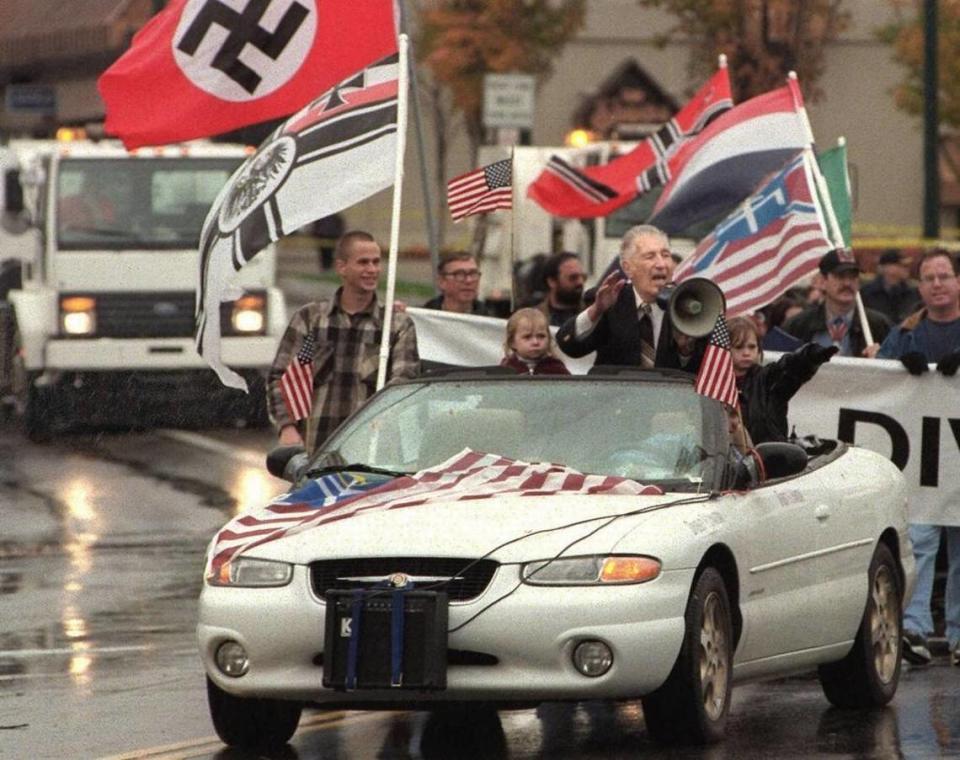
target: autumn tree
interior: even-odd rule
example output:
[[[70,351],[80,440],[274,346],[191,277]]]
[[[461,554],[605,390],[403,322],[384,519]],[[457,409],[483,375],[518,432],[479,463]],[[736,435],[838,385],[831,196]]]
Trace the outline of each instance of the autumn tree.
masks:
[[[889,0],[896,10],[897,20],[877,31],[879,37],[893,46],[895,60],[902,64],[906,70],[904,77],[894,90],[893,95],[897,107],[912,115],[922,115],[924,106],[924,48],[923,5],[922,0]],[[956,128],[960,126],[960,60],[955,54],[960,45],[960,0],[938,0],[938,71],[939,75],[938,102],[940,123]]]
[[[642,6],[666,10],[677,18],[679,22],[659,41],[683,40],[691,43],[690,75],[696,81],[702,81],[715,71],[719,54],[726,54],[735,98],[738,102],[783,85],[788,71],[796,71],[805,97],[815,101],[821,94],[816,84],[823,72],[823,48],[847,27],[850,14],[842,8],[843,0],[637,0]]]
[[[427,0],[419,4],[419,32],[416,47],[417,58],[430,70],[434,81],[449,89],[454,107],[463,114],[474,162],[483,137],[481,118],[484,75],[488,73],[524,72],[545,78],[551,73],[556,55],[583,24],[586,0]]]

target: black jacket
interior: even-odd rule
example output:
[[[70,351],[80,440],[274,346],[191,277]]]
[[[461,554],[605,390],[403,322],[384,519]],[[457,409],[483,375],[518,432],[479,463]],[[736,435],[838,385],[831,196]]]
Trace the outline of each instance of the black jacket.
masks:
[[[789,401],[803,385],[815,375],[821,364],[814,355],[820,347],[809,343],[794,351],[783,355],[776,363],[752,366],[738,382],[744,424],[754,444],[770,441],[785,441],[788,437],[788,409]]]
[[[894,324],[898,324],[913,313],[921,305],[918,290],[903,281],[888,291],[884,286],[882,276],[878,275],[860,289],[861,298],[865,307],[878,311],[883,314]]]
[[[607,311],[603,313],[592,331],[581,339],[575,336],[575,317],[567,320],[557,333],[557,343],[563,353],[574,358],[580,358],[596,350],[596,365],[641,366],[642,355],[637,307],[633,289],[629,286],[622,289],[615,304]],[[686,363],[682,362],[673,339],[673,328],[669,315],[665,314],[662,322],[655,359],[655,366],[659,368],[681,369],[693,373],[697,373],[706,345],[706,338],[696,340],[693,353]]]
[[[783,326],[784,331],[806,343],[812,341],[814,335],[827,330],[825,311],[825,307],[822,303],[809,307],[786,322]],[[874,341],[881,344],[891,328],[891,322],[882,314],[872,309],[865,310]],[[866,347],[866,341],[858,318],[856,313],[849,329],[851,355],[859,358]]]

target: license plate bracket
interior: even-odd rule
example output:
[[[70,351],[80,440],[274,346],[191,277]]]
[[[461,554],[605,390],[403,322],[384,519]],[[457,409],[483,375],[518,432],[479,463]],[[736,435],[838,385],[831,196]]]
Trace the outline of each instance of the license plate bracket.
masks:
[[[448,601],[446,592],[407,590],[398,593],[392,589],[344,590],[331,589],[326,592],[323,687],[341,690],[390,689],[442,690],[446,688]],[[402,631],[398,637],[394,609],[396,603],[402,604]],[[399,659],[401,666],[398,679],[396,664]]]

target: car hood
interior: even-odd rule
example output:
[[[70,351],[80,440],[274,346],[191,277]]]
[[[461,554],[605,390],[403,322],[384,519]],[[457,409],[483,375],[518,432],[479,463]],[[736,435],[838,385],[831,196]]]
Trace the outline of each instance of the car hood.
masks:
[[[339,557],[444,556],[474,558],[487,555],[503,563],[549,557],[561,552],[583,554],[612,551],[620,539],[656,515],[657,532],[667,532],[669,523],[664,506],[688,498],[688,494],[634,495],[553,494],[544,496],[514,495],[472,500],[452,499],[407,507],[355,513],[344,519],[325,523],[266,542],[244,551],[244,555],[302,564]]]

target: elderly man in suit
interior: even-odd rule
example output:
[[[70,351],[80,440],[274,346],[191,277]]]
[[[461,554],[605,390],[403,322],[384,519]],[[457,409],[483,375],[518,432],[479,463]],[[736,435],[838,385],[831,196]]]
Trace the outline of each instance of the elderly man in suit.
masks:
[[[623,272],[615,271],[606,276],[597,290],[594,302],[574,318],[569,319],[559,330],[557,339],[560,349],[569,356],[578,358],[597,351],[596,364],[683,369],[692,372],[698,370],[706,340],[695,340],[675,330],[669,315],[657,303],[657,295],[669,281],[672,261],[668,237],[653,225],[638,225],[627,231],[621,242],[620,262]]]

